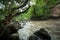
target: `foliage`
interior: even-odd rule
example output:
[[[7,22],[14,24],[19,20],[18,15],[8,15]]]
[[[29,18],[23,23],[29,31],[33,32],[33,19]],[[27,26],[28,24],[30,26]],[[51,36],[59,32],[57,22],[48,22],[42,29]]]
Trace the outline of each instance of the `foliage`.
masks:
[[[41,18],[46,18],[50,17],[50,11],[51,7],[52,7],[59,3],[60,1],[60,0],[30,0],[30,1],[35,3],[33,6],[31,3],[31,6],[28,11],[27,11],[23,14],[22,12],[22,14],[17,16],[12,19],[16,20],[25,20],[29,19],[34,16]],[[0,0],[0,20],[4,20],[6,16],[8,16],[13,8],[16,8],[20,6],[23,1],[21,0]],[[21,1],[22,1],[22,2],[21,3]],[[17,6],[17,4],[18,4],[18,5]]]
[[[11,13],[11,16],[13,12],[17,12],[14,14],[19,13],[19,11],[22,11],[18,9],[21,8],[25,5],[27,5],[25,4],[29,1],[27,0],[0,0],[0,15],[3,15],[1,17],[3,21],[7,16],[9,16]]]
[[[29,20],[33,15],[34,11],[32,10],[34,10],[33,6],[31,6],[28,11],[27,10],[24,14],[23,12],[22,14],[17,16],[13,18],[13,20],[16,19],[16,21],[25,20]]]

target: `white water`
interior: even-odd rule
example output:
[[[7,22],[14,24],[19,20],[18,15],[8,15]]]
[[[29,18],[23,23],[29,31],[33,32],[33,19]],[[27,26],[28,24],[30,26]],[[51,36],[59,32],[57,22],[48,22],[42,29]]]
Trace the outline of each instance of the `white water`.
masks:
[[[18,32],[20,40],[28,40],[28,38],[32,35],[33,35],[34,32],[40,29],[40,27],[38,27],[30,22],[28,22],[22,23],[21,21],[21,25],[23,28],[18,30]],[[41,27],[42,27],[42,26],[41,25]]]

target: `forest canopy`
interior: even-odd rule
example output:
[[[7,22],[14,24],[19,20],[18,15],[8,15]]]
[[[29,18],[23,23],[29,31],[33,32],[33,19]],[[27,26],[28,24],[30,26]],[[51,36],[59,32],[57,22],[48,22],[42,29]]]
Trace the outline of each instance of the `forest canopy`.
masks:
[[[40,18],[41,19],[49,18],[51,15],[50,15],[50,10],[51,10],[51,8],[53,8],[55,5],[57,5],[58,3],[60,3],[60,0],[0,0],[0,20],[5,20],[7,16],[9,18],[8,16],[9,14],[15,15],[17,12],[19,15],[17,15],[12,18],[13,20],[17,20],[18,22],[19,20],[28,20],[32,18],[33,19],[35,17],[35,18]],[[29,9],[27,10],[27,8]],[[27,6],[26,6],[27,3]],[[21,6],[22,5],[22,6]],[[29,6],[30,6],[30,7]],[[25,8],[24,8],[25,7]],[[29,7],[29,8],[28,7]],[[26,11],[25,10],[26,10]],[[23,12],[24,11],[24,12]],[[13,12],[13,13],[12,13]]]

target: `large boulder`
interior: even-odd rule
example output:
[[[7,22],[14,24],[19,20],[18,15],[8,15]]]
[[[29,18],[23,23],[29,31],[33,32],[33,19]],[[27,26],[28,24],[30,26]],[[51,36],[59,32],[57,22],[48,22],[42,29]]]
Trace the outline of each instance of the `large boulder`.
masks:
[[[40,40],[51,40],[51,38],[49,34],[46,30],[42,28],[42,29],[39,30],[34,33],[34,35],[30,36],[29,40],[37,40],[35,39]]]

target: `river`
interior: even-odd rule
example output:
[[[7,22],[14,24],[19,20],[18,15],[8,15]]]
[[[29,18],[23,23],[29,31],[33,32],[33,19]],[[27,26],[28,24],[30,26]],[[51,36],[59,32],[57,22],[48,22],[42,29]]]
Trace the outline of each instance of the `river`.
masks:
[[[46,30],[47,32],[48,30],[48,32],[51,36],[52,40],[60,40],[60,21],[30,21],[38,27],[39,26],[40,26]]]

